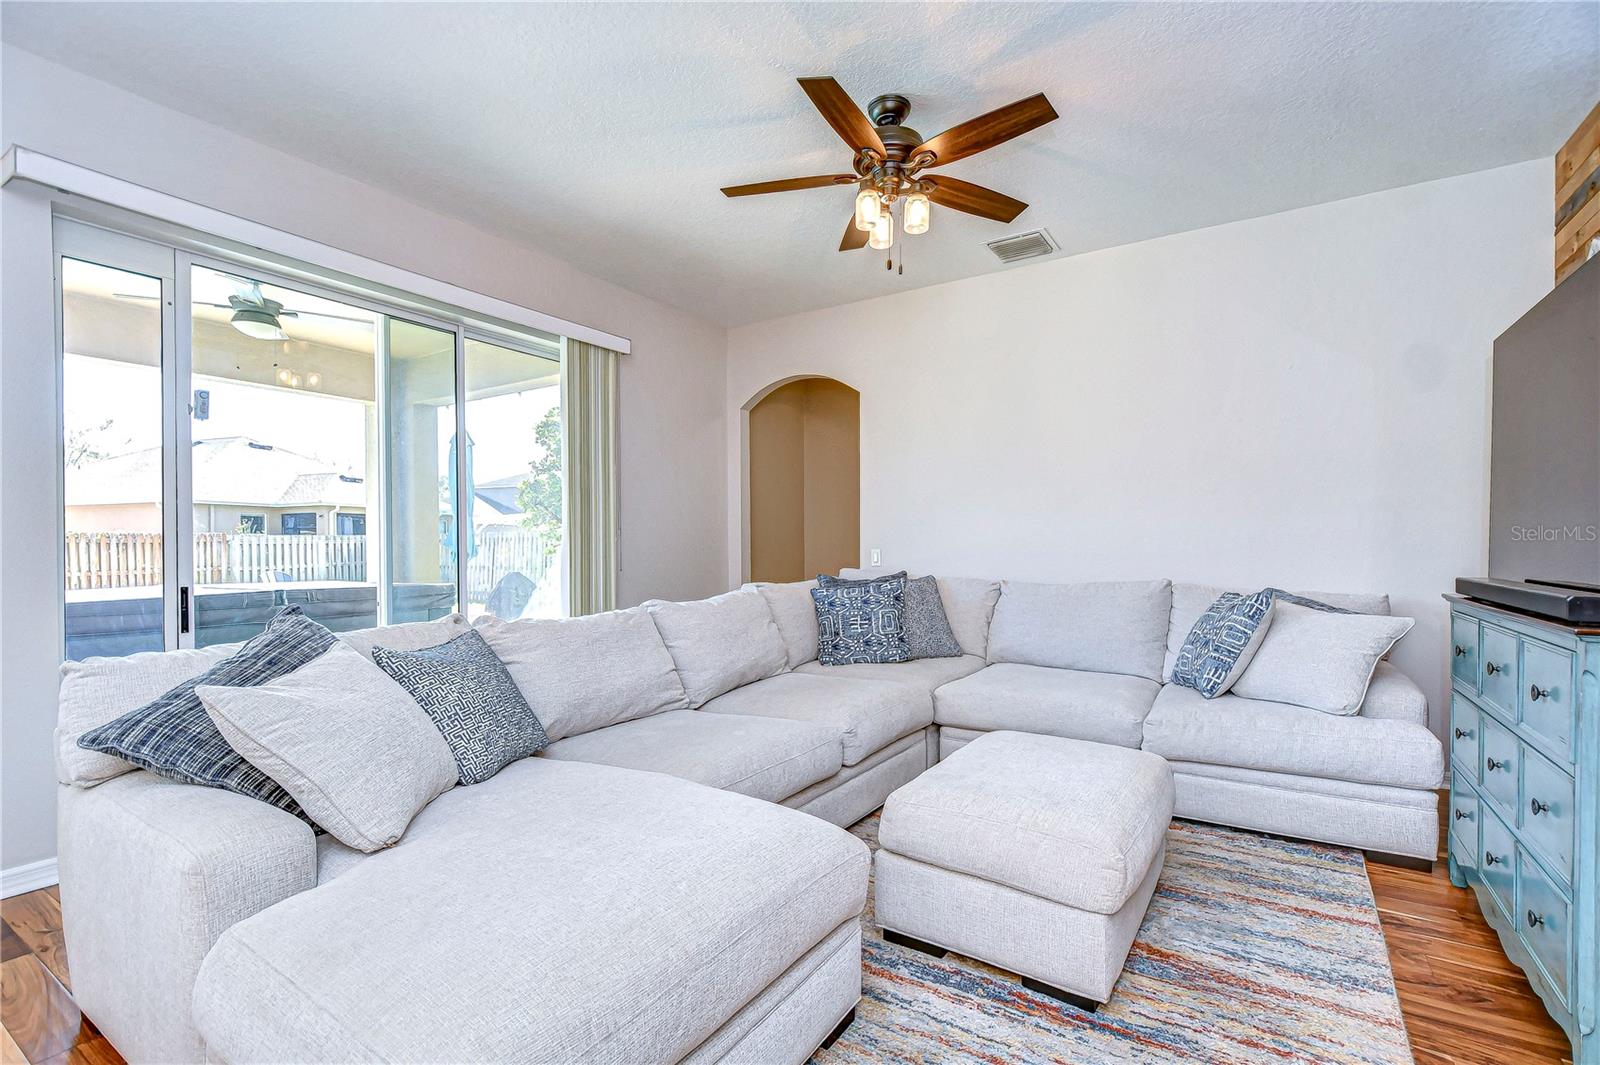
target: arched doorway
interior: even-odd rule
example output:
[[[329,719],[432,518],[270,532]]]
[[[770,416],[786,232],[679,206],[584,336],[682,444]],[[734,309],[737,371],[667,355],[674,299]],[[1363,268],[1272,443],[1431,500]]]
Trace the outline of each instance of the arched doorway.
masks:
[[[746,460],[747,578],[754,581],[794,581],[859,565],[860,545],[860,396],[856,390],[832,378],[806,377],[779,383],[757,395],[745,408],[748,419]]]

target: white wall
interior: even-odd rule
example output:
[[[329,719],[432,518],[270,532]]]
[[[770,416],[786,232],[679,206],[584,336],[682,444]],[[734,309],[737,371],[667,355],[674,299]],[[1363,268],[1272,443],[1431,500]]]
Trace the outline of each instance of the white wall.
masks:
[[[1170,577],[1241,585],[1389,591],[1396,611],[1419,619],[1395,658],[1428,692],[1436,729],[1443,721],[1447,612],[1440,598],[1457,575],[1483,573],[1486,560],[1487,397],[1493,339],[1549,289],[1550,159],[1312,207],[730,330],[727,392],[731,574],[740,566],[740,407],[767,383],[805,372],[833,376],[861,391],[862,557],[881,547],[884,565],[944,573],[1055,580]]]
[[[0,145],[16,144],[434,278],[629,338],[633,347],[620,372],[621,603],[706,596],[726,588],[723,412],[725,333],[723,328],[578,271],[555,258],[158,105],[8,46],[0,57]],[[20,309],[50,307],[49,204],[15,183],[0,192],[5,239],[0,364],[0,424],[4,433],[0,470],[4,507],[0,512],[0,696],[3,700],[3,818],[0,865],[7,869],[54,855],[53,786],[50,740],[54,720],[57,659],[56,574],[33,563],[54,537],[54,443],[49,418],[55,372],[50,319]]]

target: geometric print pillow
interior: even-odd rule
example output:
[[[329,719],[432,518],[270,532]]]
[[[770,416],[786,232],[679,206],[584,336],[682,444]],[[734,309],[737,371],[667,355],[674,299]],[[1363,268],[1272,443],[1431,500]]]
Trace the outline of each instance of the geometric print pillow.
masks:
[[[460,783],[467,786],[489,779],[508,764],[535,753],[550,744],[543,726],[500,660],[478,632],[471,630],[446,643],[419,651],[400,651],[374,646],[373,660],[415,699],[445,739],[458,766]]]
[[[962,650],[955,638],[943,606],[935,577],[931,575],[905,580],[903,622],[909,660],[961,656]],[[825,574],[816,577],[819,586],[831,586],[856,582]],[[905,571],[875,579],[888,580],[906,577]]]
[[[267,802],[309,820],[297,803],[269,776],[240,756],[222,735],[208,715],[195,690],[199,686],[251,687],[284,677],[327,652],[338,640],[329,630],[304,615],[299,606],[288,606],[276,614],[262,631],[244,643],[236,653],[205,672],[178,685],[148,703],[80,736],[78,746],[118,757],[171,780],[228,790]]]
[[[1199,618],[1188,634],[1173,666],[1172,683],[1196,690],[1209,700],[1228,691],[1243,673],[1266,635],[1272,619],[1276,589],[1265,589],[1248,595],[1231,592],[1223,593]]]
[[[832,584],[814,589],[810,593],[815,603],[819,630],[819,663],[829,666],[868,663],[895,663],[908,661],[909,653],[904,625],[906,580],[903,574],[890,578]]]

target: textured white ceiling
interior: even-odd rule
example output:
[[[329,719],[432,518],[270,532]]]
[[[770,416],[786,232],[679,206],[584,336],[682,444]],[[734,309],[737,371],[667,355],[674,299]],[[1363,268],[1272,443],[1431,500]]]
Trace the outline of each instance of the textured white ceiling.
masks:
[[[1600,94],[1600,4],[545,4],[7,4],[3,5],[3,36],[23,48],[464,220],[524,239],[604,278],[727,324],[741,323],[1002,269],[982,244],[1003,235],[1043,226],[1071,254],[1551,154]],[[936,208],[931,233],[908,240],[904,277],[885,272],[881,254],[836,252],[852,190],[835,188],[727,201],[720,185],[847,170],[850,153],[809,105],[793,78],[832,73],[862,106],[875,94],[900,91],[914,102],[909,124],[929,137],[959,121],[1041,90],[1062,115],[1056,123],[948,169],[1032,204],[1010,227]]]

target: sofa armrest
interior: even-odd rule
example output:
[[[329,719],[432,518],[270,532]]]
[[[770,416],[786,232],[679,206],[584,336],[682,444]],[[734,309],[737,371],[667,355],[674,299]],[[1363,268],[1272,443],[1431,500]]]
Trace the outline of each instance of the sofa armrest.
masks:
[[[58,837],[61,903],[75,1001],[130,1062],[204,1062],[205,1047],[192,1021],[192,989],[200,964],[220,934],[231,925],[316,884],[316,846],[312,827],[295,816],[263,802],[221,790],[176,783],[141,771],[120,776],[93,788],[60,787]]]
[[[1426,697],[1420,688],[1409,677],[1387,661],[1379,661],[1374,671],[1364,700],[1359,711],[1360,716],[1380,720],[1398,720],[1426,726],[1428,722],[1428,710]]]

